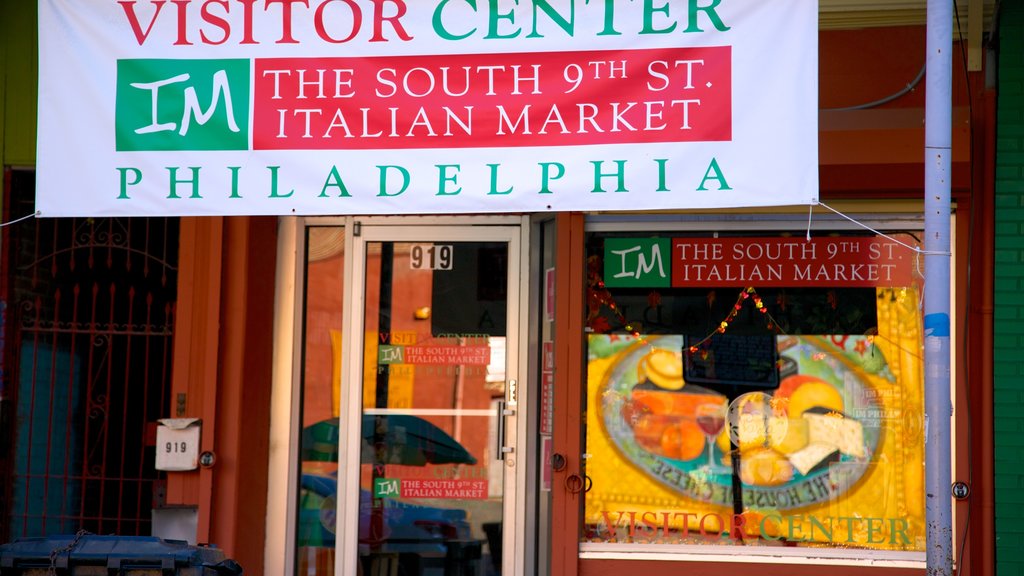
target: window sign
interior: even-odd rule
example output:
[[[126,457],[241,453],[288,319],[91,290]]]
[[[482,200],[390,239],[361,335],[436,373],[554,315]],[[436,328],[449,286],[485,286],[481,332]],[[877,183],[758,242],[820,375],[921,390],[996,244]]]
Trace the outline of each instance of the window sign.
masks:
[[[149,215],[261,215],[487,213],[696,208],[812,204],[817,201],[817,2],[807,0],[672,2],[549,0],[454,2],[443,0],[176,1],[148,0],[90,3],[73,0],[40,0],[38,208],[44,216]]]
[[[861,263],[851,253],[892,269],[890,277],[906,284],[894,287],[877,278],[875,286],[834,286],[831,279],[812,286],[787,273],[776,282],[743,286],[673,283],[669,286],[619,287],[607,281],[607,271],[618,268],[627,238],[592,234],[588,258],[587,472],[594,484],[586,495],[584,543],[607,543],[823,547],[916,552],[924,550],[926,532],[923,487],[923,367],[920,288],[914,280],[913,260],[905,246],[886,254],[890,241],[877,237],[779,238],[670,238],[672,246],[686,245],[693,262],[725,262],[733,250],[766,250],[756,258],[730,260],[729,265],[753,264],[821,267],[831,262],[848,271]],[[647,235],[639,251],[649,255],[665,236]],[[767,253],[791,246],[801,251],[775,258]]]
[[[836,237],[794,238],[790,237],[740,238],[610,238],[604,241],[604,283],[610,287],[686,287],[706,286],[711,287],[755,285],[761,287],[802,286],[871,287],[880,285],[897,286],[909,285],[915,254],[895,240],[878,237]]]
[[[722,334],[707,341],[705,347],[698,352],[684,354],[684,379],[688,382],[698,383],[723,390],[735,387],[746,389],[773,389],[779,386],[781,368],[783,361],[780,357],[775,337],[771,334],[759,335],[730,335]],[[684,351],[696,347],[700,337],[685,336],[683,342]]]

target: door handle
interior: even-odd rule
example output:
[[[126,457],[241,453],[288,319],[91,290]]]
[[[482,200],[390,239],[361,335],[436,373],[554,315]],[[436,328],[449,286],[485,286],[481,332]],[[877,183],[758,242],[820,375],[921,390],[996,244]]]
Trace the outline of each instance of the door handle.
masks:
[[[500,400],[497,405],[497,440],[496,459],[500,460],[504,460],[506,454],[514,453],[514,447],[505,446],[506,436],[506,417],[517,414],[515,408],[508,408],[505,400]]]

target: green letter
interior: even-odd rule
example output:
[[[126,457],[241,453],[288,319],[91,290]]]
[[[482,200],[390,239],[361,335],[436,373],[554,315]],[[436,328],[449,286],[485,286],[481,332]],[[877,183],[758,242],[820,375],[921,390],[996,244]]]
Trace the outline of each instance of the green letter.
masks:
[[[850,543],[855,542],[854,536],[855,526],[854,522],[861,522],[862,519],[854,517],[838,517],[838,520],[842,521],[846,521],[847,525],[848,535],[846,542]]]
[[[507,39],[517,37],[521,31],[518,27],[512,35],[500,35],[498,32],[498,26],[499,20],[508,20],[514,24],[514,10],[510,9],[507,13],[499,13],[498,8],[499,0],[488,0],[489,6],[489,22],[488,33],[484,39],[498,39],[502,38]],[[518,4],[518,0],[516,0],[515,4]]]
[[[832,541],[833,526],[832,525],[832,518],[829,518],[827,528],[816,516],[810,515],[808,517],[811,523],[811,540],[815,539],[815,528],[819,529],[825,536],[828,541]]]
[[[714,9],[720,4],[721,0],[712,0],[710,5],[705,7],[698,6],[699,0],[689,0],[689,7],[688,26],[684,33],[695,32],[704,32],[698,25],[697,20],[698,12],[702,11],[706,12],[707,16],[718,31],[726,31],[731,28],[726,26],[717,14]]]
[[[340,189],[339,197],[351,197],[342,179],[341,178],[336,166],[332,165],[331,170],[326,180],[319,197],[327,197],[327,188],[334,186]]]
[[[668,16],[670,7],[667,3],[660,7],[653,7],[653,0],[644,0],[643,27],[639,34],[653,34],[670,33],[675,29],[677,24],[673,22],[670,27],[663,29],[655,29],[653,26],[653,12],[661,12]],[[691,11],[692,9],[692,1],[691,3]]]
[[[618,182],[616,192],[626,192],[624,181],[624,170],[626,161],[622,160],[615,161],[618,168],[616,172],[612,173],[601,173],[601,167],[604,161],[591,161],[595,168],[595,184],[592,192],[605,192],[600,183],[602,178],[607,177],[616,177]]]
[[[457,185],[457,172],[461,170],[461,165],[456,164],[454,165],[435,165],[439,170],[439,187],[437,195],[440,196],[449,196],[458,195],[463,188],[459,187],[451,191],[446,191],[446,183],[450,182]],[[456,174],[448,175],[448,168],[455,168]]]
[[[658,182],[658,187],[656,191],[661,192],[665,192],[669,191],[666,185],[666,167],[667,159],[654,159],[658,166],[658,172],[659,178]]]
[[[268,168],[271,172],[271,192],[269,196],[271,198],[286,198],[294,194],[294,190],[292,190],[285,195],[278,194],[278,171],[281,166],[268,166]]]
[[[787,522],[789,526],[788,531],[788,540],[791,541],[798,542],[809,541],[808,537],[801,534],[802,523],[803,515],[795,515],[787,517]]]
[[[407,169],[400,166],[388,165],[377,165],[380,172],[380,185],[378,197],[384,197],[397,196],[405,192],[410,183],[410,175]],[[390,195],[387,191],[387,173],[389,169],[397,169],[402,176],[403,182],[398,192]]]
[[[140,169],[128,167],[129,168],[117,168],[117,170],[120,174],[120,191],[118,199],[130,199],[127,193],[127,187],[136,185],[140,183],[142,179],[142,173]],[[134,177],[132,182],[128,182],[126,176],[129,171],[131,171]]]
[[[238,192],[238,187],[239,173],[240,167],[234,166],[236,167],[228,167],[231,172],[231,194],[228,198],[241,198]]]
[[[178,180],[176,173],[178,169],[177,167],[169,167],[165,168],[170,172],[169,190],[168,199],[176,198],[180,198],[176,193],[176,186],[181,183],[192,183],[192,191],[191,198],[201,198],[198,188],[199,182],[199,167],[190,167],[193,176],[191,180]]]
[[[539,193],[544,194],[548,194],[552,193],[548,185],[549,185],[550,180],[562,178],[566,172],[563,164],[555,162],[543,162],[540,163],[542,175],[542,186]],[[555,174],[553,176],[549,173],[552,166],[556,168]]]
[[[901,540],[900,544],[905,545],[910,545],[910,539],[906,534],[906,530],[908,527],[908,523],[906,519],[898,518],[889,518],[891,527],[890,532],[890,544],[897,544],[896,539],[897,534],[900,536]],[[900,527],[897,527],[897,522],[900,522]]]
[[[781,516],[773,514],[764,516],[761,520],[759,529],[761,538],[768,540],[777,540],[781,539],[781,536],[771,536],[766,532],[765,527],[765,523],[768,519],[773,518],[777,519],[776,521],[781,524],[782,520]]]
[[[533,31],[525,37],[529,38],[542,37],[544,36],[537,32],[537,12],[539,8],[545,12],[551,20],[563,30],[570,37],[574,37],[574,27],[575,3],[570,3],[570,13],[568,21],[557,13],[547,0],[534,0],[533,7]]]
[[[614,16],[615,0],[604,0],[604,27],[602,31],[598,33],[598,36],[615,35],[620,35],[622,34],[614,29]]]
[[[718,180],[720,185],[718,190],[730,190],[732,189],[728,184],[724,177],[723,173],[719,167],[716,159],[712,158],[710,165],[704,176],[700,185],[697,189],[699,191],[707,190],[705,183],[709,180]],[[710,177],[711,171],[714,171],[715,175]]]
[[[884,518],[879,518],[867,517],[867,543],[870,544],[884,542],[884,535],[878,540],[874,539],[876,533],[881,533],[884,526]],[[876,529],[875,524],[876,520],[878,522],[878,526]]]
[[[444,26],[442,21],[441,12],[444,7],[450,0],[441,0],[435,9],[432,20],[433,27],[436,34],[442,39],[456,41],[467,38],[477,31],[475,28],[463,35],[459,36],[449,33]],[[477,11],[476,0],[464,0],[471,6],[474,11]]]
[[[497,190],[498,169],[500,168],[501,164],[489,164],[487,165],[490,169],[491,176],[490,180],[491,188],[487,195],[505,195],[509,194],[514,190],[511,187],[502,191]]]

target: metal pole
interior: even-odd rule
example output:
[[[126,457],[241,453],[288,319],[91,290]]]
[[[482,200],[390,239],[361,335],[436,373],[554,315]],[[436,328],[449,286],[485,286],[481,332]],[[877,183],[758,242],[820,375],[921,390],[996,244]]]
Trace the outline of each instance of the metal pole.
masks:
[[[951,445],[950,423],[952,408],[950,385],[950,322],[951,114],[951,85],[953,0],[927,0],[925,151],[924,329],[926,459],[926,573],[930,576],[952,575],[951,470]]]

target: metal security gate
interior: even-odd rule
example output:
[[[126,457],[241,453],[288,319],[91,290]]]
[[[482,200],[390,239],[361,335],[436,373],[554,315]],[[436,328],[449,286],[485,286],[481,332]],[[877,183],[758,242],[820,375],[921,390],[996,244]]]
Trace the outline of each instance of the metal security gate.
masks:
[[[151,531],[151,510],[162,502],[163,475],[154,470],[155,420],[169,415],[173,323],[177,281],[178,220],[173,218],[30,219],[4,227],[0,304],[3,352],[0,383],[0,539],[72,532],[82,529],[101,534],[146,535]],[[34,172],[6,171],[4,223],[34,211]]]

